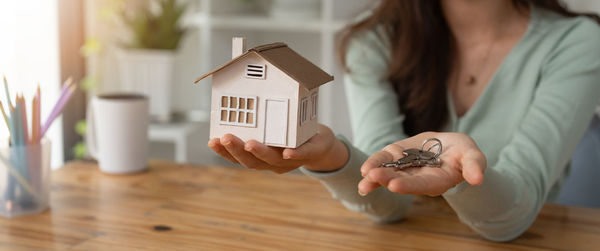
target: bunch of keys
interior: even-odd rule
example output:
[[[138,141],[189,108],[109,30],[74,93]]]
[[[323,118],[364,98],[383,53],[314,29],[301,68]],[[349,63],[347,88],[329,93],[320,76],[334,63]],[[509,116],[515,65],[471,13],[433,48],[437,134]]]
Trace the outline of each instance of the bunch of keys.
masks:
[[[442,144],[440,140],[436,138],[429,138],[422,143],[421,149],[412,148],[404,151],[403,152],[404,157],[397,160],[393,162],[384,162],[378,167],[389,168],[395,168],[396,171],[402,170],[407,168],[428,166],[429,167],[440,167],[442,162],[439,156],[442,151]],[[424,150],[427,143],[432,141],[436,142],[430,146],[427,150]],[[432,152],[431,150],[437,146],[437,152]]]

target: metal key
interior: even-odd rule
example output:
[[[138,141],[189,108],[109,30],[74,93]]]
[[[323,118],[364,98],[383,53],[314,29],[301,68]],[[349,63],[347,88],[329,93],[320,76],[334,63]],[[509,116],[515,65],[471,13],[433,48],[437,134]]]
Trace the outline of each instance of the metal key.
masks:
[[[442,151],[442,145],[440,140],[436,138],[431,138],[424,141],[421,149],[412,148],[404,151],[403,152],[404,157],[397,160],[393,162],[384,162],[378,167],[390,168],[394,168],[397,170],[402,170],[407,168],[428,166],[431,167],[437,167],[441,166],[441,159],[438,158]],[[431,141],[437,142],[432,145],[426,150],[424,150],[426,144]],[[437,146],[439,149],[434,153],[429,150]]]

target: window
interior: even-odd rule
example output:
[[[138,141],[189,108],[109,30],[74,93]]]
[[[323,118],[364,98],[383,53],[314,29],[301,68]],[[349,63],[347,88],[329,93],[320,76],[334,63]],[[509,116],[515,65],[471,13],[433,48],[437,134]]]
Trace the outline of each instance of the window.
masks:
[[[302,125],[307,121],[308,117],[308,100],[306,97],[301,100],[300,115],[300,125]]]
[[[316,92],[311,95],[311,120],[317,118],[318,110],[317,103],[318,105],[318,93]]]
[[[220,124],[221,124],[252,127],[256,126],[255,120],[256,114],[256,97],[238,96],[221,96],[220,105]]]
[[[266,65],[252,64],[248,64],[246,67],[246,71],[245,73],[247,78],[261,79],[265,79],[265,73]]]

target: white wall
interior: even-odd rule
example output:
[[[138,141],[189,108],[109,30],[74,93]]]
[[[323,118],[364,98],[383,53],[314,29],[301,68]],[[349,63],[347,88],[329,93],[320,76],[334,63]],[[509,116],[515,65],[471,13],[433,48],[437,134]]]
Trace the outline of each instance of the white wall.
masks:
[[[17,93],[23,93],[26,99],[28,109],[31,109],[31,100],[39,82],[42,93],[42,121],[45,121],[58,97],[60,81],[57,4],[57,0],[31,0],[9,1],[0,1],[0,74],[5,74],[8,79],[13,102]],[[58,167],[62,165],[63,159],[62,122],[60,118],[55,121],[46,135],[52,142],[52,167]],[[3,121],[0,125],[0,138],[8,138],[8,131]],[[7,109],[6,100],[2,83],[0,90],[2,90],[0,98]]]

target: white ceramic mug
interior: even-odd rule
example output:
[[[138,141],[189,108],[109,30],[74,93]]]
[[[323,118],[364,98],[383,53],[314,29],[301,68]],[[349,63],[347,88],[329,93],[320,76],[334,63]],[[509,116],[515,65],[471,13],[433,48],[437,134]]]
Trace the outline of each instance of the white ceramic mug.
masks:
[[[86,137],[88,153],[98,160],[100,170],[107,173],[116,174],[132,173],[141,171],[147,169],[148,141],[149,105],[146,97],[142,95],[132,94],[106,94],[93,98],[88,107],[87,118],[87,130]]]

